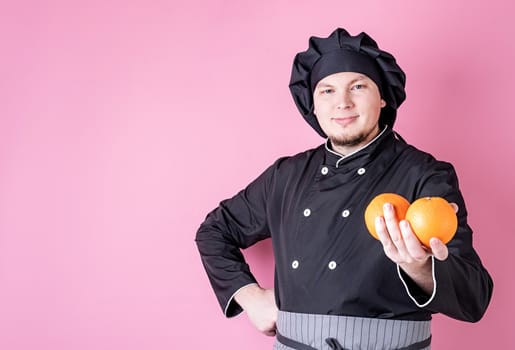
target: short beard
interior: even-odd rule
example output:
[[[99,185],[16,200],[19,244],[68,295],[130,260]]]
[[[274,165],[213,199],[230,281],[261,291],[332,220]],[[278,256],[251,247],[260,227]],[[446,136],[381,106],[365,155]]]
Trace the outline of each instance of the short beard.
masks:
[[[367,140],[367,139],[370,134],[361,133],[361,134],[353,136],[354,137],[338,137],[330,136],[329,138],[331,142],[332,145],[338,147],[342,147],[355,146],[360,144]]]
[[[332,145],[338,147],[343,147],[356,146],[364,143],[371,140],[379,134],[381,129],[379,128],[373,128],[367,132],[366,131],[356,135],[350,137],[340,136],[341,137],[333,136],[329,136]],[[370,136],[375,133],[372,137]]]

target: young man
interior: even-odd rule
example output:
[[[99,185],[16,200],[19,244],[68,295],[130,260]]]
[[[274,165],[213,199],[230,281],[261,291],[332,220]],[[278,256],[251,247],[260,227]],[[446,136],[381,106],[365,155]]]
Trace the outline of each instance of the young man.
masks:
[[[364,33],[352,37],[344,29],[337,29],[327,38],[311,37],[308,50],[295,56],[290,86],[296,105],[305,119],[327,141],[323,145],[296,155],[279,159],[246,188],[211,212],[197,232],[196,241],[213,289],[226,316],[231,317],[245,310],[249,318],[262,333],[277,336],[275,349],[430,349],[430,315],[439,312],[460,320],[475,322],[482,317],[490,300],[493,283],[472,246],[472,231],[467,223],[467,213],[453,167],[405,143],[393,129],[397,109],[405,98],[405,76],[392,55],[379,49],[374,40]],[[427,196],[443,196],[456,207],[459,224],[455,237],[446,245],[436,238],[430,240],[431,249],[425,249],[419,242],[406,221],[398,222],[391,204],[385,205],[384,216],[375,220],[380,243],[367,233],[363,217],[365,207],[374,196],[385,192],[399,193],[410,201]],[[275,260],[275,286],[273,291],[262,289],[252,275],[240,251],[265,238],[272,238]]]

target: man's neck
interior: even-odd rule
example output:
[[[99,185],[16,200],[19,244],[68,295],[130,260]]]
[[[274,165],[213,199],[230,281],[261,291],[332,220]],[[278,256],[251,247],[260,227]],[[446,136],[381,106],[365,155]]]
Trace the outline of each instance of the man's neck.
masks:
[[[383,134],[387,128],[386,126],[383,130],[377,129],[377,132],[372,133],[370,137],[368,137],[362,142],[358,144],[350,146],[341,146],[335,145],[329,138],[328,146],[330,146],[329,150],[334,153],[336,153],[343,158],[345,158],[367,147],[371,144]]]

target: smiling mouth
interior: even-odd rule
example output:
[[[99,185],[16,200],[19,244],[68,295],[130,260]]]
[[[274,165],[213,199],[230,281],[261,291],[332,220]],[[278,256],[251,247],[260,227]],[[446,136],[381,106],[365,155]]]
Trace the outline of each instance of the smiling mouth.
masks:
[[[345,126],[355,121],[359,116],[360,115],[354,115],[356,116],[340,117],[336,117],[332,118],[333,121],[342,126]]]

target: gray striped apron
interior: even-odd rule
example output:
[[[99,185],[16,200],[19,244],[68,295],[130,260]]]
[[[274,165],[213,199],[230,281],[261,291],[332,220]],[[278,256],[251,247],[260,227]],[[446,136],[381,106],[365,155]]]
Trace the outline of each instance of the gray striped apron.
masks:
[[[344,316],[294,313],[279,311],[277,322],[277,335],[273,350],[397,350],[429,350],[431,338],[431,321],[416,321],[380,319]]]

